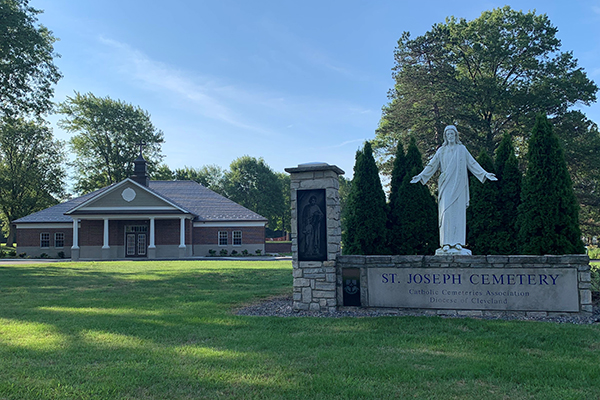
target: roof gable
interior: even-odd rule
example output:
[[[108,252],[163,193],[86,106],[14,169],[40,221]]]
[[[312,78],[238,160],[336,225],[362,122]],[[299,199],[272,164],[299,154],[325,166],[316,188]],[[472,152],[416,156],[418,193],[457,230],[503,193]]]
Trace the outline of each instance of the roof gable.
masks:
[[[164,211],[169,212],[190,213],[189,211],[157,193],[145,187],[130,179],[126,179],[110,188],[78,205],[64,214],[68,215],[75,214],[86,214],[115,212],[124,213],[134,211],[142,211],[155,212]]]

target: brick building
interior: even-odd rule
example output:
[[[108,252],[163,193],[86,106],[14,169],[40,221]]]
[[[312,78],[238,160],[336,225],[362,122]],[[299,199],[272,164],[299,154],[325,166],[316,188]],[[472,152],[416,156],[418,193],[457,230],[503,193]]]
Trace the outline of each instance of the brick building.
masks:
[[[135,162],[135,175],[120,182],[13,221],[17,229],[17,251],[35,257],[44,253],[52,257],[62,256],[76,260],[82,259],[159,258],[183,258],[205,256],[213,249],[218,254],[224,248],[230,253],[235,250],[239,254],[245,250],[252,254],[259,250],[264,253],[266,219],[259,215],[193,181],[149,181],[146,170],[146,161],[140,156]]]

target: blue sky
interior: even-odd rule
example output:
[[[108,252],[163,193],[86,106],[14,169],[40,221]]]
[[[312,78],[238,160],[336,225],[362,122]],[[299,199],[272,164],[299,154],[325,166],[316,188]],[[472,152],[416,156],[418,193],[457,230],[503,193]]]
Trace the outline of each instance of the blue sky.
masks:
[[[600,0],[552,1],[548,0],[500,2],[494,1],[328,1],[172,0],[168,2],[141,0],[31,0],[31,5],[45,12],[38,17],[60,40],[54,47],[61,56],[56,62],[64,76],[55,89],[55,101],[60,102],[77,91],[125,101],[148,111],[155,126],[164,132],[166,142],[163,146],[164,161],[171,169],[216,164],[227,169],[232,160],[243,155],[262,157],[276,171],[302,163],[318,161],[339,165],[351,178],[355,153],[365,140],[373,138],[392,80],[393,52],[402,31],[410,31],[412,36],[419,36],[450,15],[474,20],[482,11],[509,5],[515,9],[547,14],[559,31],[563,51],[572,51],[590,78],[600,85]],[[600,104],[582,108],[589,118],[600,124]],[[70,136],[55,125],[60,116],[50,116],[55,136],[66,141]]]

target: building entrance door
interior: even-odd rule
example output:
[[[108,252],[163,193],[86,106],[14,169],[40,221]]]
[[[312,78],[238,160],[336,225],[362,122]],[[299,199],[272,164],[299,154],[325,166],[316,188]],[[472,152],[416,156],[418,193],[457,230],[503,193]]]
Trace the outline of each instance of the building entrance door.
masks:
[[[147,242],[148,226],[144,225],[131,225],[126,227],[125,232],[126,238],[126,257],[147,257]]]

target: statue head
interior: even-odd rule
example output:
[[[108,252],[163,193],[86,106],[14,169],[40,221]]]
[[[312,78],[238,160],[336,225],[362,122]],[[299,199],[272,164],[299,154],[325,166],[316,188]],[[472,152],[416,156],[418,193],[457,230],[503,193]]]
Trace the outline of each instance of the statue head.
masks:
[[[459,134],[457,128],[453,125],[449,125],[445,127],[444,132],[444,141],[442,146],[445,146],[449,144],[448,138],[448,134],[450,133],[454,135],[455,140],[454,140],[456,144],[462,144],[462,143],[459,138]]]

